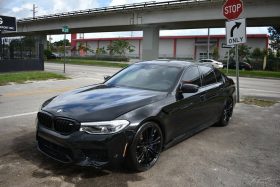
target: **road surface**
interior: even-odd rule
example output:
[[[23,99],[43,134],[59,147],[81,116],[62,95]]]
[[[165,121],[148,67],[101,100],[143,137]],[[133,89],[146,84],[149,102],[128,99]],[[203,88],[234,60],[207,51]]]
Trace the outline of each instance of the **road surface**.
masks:
[[[132,173],[122,169],[97,171],[91,168],[84,168],[60,164],[44,156],[36,150],[35,131],[35,124],[36,113],[44,100],[65,91],[103,81],[103,76],[113,74],[119,70],[118,68],[106,68],[102,67],[66,65],[66,73],[73,79],[63,80],[36,81],[32,83],[0,86],[0,186],[129,186],[230,186],[280,186],[280,146],[280,113],[280,103],[266,108],[242,104],[237,104],[234,110],[234,114],[229,126],[221,128],[214,127],[207,129],[167,150],[162,153],[158,163],[149,171],[141,173]],[[279,80],[241,78],[241,95],[258,95],[262,97],[271,97],[279,100]],[[46,64],[46,71],[62,72],[62,66],[57,64]]]

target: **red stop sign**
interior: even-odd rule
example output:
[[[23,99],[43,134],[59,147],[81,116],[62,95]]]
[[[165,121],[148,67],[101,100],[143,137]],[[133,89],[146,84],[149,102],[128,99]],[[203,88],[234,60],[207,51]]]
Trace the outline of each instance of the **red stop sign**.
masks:
[[[243,4],[242,0],[227,0],[223,6],[223,14],[226,18],[230,20],[235,19],[237,19],[243,11]]]

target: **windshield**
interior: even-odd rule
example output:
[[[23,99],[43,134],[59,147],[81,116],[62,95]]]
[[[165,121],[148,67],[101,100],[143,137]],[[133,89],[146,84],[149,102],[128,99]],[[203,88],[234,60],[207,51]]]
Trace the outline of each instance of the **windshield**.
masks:
[[[104,84],[106,84],[110,86],[125,87],[129,87],[134,88],[151,90],[160,91],[169,91],[174,86],[177,81],[182,70],[182,68],[168,66],[152,64],[134,64],[123,70],[114,76],[109,80]]]

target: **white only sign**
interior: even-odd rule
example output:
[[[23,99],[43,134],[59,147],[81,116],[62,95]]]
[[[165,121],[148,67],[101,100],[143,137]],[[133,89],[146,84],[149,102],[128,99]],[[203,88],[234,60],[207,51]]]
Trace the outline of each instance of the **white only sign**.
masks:
[[[246,30],[246,19],[237,19],[235,20],[227,21],[226,24],[226,40],[227,45],[233,45],[237,44],[246,43],[247,39]]]

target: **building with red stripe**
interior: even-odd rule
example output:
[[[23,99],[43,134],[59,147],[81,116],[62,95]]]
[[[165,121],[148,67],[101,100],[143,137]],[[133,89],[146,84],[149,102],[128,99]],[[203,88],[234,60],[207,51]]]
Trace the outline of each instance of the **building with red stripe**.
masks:
[[[159,43],[159,58],[178,58],[198,60],[203,58],[207,58],[207,53],[208,35],[200,35],[196,36],[161,36]],[[128,40],[135,48],[134,52],[126,54],[130,57],[137,58],[141,58],[142,47],[142,43],[143,37],[130,37],[108,38],[91,38],[85,39],[81,38],[77,38],[77,34],[71,34],[71,45],[72,49],[78,48],[79,43],[82,43],[89,48],[95,51],[98,48],[102,48],[103,46],[107,50],[107,46],[111,44],[115,40]],[[247,41],[246,45],[250,47],[252,51],[256,48],[260,48],[262,50],[268,48],[269,40],[269,36],[265,34],[247,34]],[[210,35],[210,58],[215,47],[217,47],[220,55],[220,59],[224,59],[229,49],[227,48],[222,48],[223,44],[226,44],[225,35]],[[94,55],[94,53],[88,51],[83,55]]]

